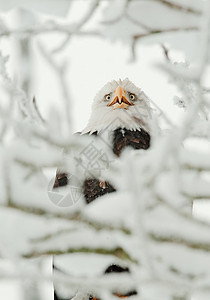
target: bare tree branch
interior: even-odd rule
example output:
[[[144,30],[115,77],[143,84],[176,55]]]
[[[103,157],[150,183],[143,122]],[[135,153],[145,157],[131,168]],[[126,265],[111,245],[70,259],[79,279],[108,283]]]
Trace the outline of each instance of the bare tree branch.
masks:
[[[82,19],[76,26],[75,30],[75,34],[80,31],[81,31],[82,27],[83,27],[88,23],[95,13],[97,9],[99,6],[99,0],[94,0],[91,4],[89,9],[85,15]],[[71,35],[69,34],[60,45],[59,47],[55,48],[52,52],[52,53],[56,53],[62,50],[68,43],[71,37]]]
[[[193,9],[189,7],[187,7],[183,5],[183,6],[167,0],[157,0],[155,1],[160,2],[169,7],[173,9],[185,12],[190,13],[197,15],[201,15],[202,12],[198,10]]]

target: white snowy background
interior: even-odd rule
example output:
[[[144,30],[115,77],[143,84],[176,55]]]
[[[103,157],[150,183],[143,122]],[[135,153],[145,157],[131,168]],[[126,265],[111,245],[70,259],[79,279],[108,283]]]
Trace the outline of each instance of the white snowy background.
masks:
[[[59,0],[28,1],[11,1],[0,1],[0,59],[1,87],[0,115],[1,161],[0,204],[0,255],[1,259],[0,274],[0,294],[3,299],[52,299],[51,254],[59,254],[56,263],[67,275],[55,274],[55,281],[64,295],[84,288],[84,279],[88,288],[106,299],[116,299],[110,294],[117,286],[126,289],[133,287],[139,291],[138,299],[171,299],[175,300],[198,299],[210,299],[210,247],[209,208],[210,190],[209,173],[210,167],[209,120],[209,30],[210,10],[209,1],[139,1],[102,1]],[[92,101],[97,91],[108,81],[128,77],[152,99],[158,120],[162,128],[162,135],[154,137],[154,143],[148,153],[126,153],[106,175],[118,188],[118,193],[105,196],[86,207],[82,198],[76,205],[63,209],[52,204],[47,195],[48,184],[54,175],[56,167],[68,163],[62,156],[61,149],[66,146],[79,152],[87,141],[70,137],[72,133],[82,130],[88,121]],[[128,265],[132,271],[132,279],[128,276],[108,279],[102,276],[104,269],[113,262]],[[38,112],[32,101],[35,95]],[[193,217],[191,213],[191,206],[194,201]],[[39,111],[45,122],[39,117]]]

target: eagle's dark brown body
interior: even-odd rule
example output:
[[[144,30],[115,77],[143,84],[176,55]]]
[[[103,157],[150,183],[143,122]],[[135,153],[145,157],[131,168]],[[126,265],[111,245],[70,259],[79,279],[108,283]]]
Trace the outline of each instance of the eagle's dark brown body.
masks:
[[[135,149],[142,149],[147,150],[150,146],[150,135],[144,129],[134,131],[128,130],[124,128],[119,128],[114,131],[113,136],[113,152],[119,157],[121,153],[124,148],[129,146]],[[103,182],[96,178],[87,178],[83,184],[83,191],[84,197],[87,203],[89,203],[93,201],[97,198],[108,193],[116,192],[116,189],[107,181]],[[54,188],[61,186],[64,186],[68,184],[68,174],[62,173],[57,172],[54,185]],[[123,268],[119,266],[115,265],[111,265],[105,270],[104,274],[115,272],[130,272],[128,268]],[[135,295],[138,293],[134,290],[122,295],[117,293],[113,294],[121,298],[127,298],[133,295]],[[90,295],[89,300],[101,300]],[[54,300],[60,300],[56,294],[54,291]],[[92,134],[97,135],[97,131]]]
[[[113,152],[118,156],[120,156],[121,152],[125,147],[129,146],[135,149],[142,149],[147,150],[150,146],[150,135],[144,130],[143,129],[134,131],[132,130],[128,130],[125,128],[119,128],[114,131],[113,140]]]
[[[86,200],[87,203],[89,203],[96,199],[96,198],[106,194],[109,193],[116,191],[114,187],[108,182],[107,181],[103,182],[100,181],[100,180],[93,178],[91,179],[86,179],[83,186],[84,192],[84,196]]]
[[[134,130],[129,130],[125,128],[119,128],[113,131],[113,152],[119,157],[121,153],[124,148],[129,146],[135,149],[142,149],[147,150],[150,146],[150,135],[144,129],[133,131]],[[87,203],[91,202],[102,195],[116,191],[114,187],[108,182],[102,182],[95,178],[88,178],[84,181],[83,188],[83,193]],[[62,173],[57,172],[54,185],[54,188],[61,186],[64,186],[68,184],[68,174]],[[94,132],[94,135],[97,135],[97,132]]]

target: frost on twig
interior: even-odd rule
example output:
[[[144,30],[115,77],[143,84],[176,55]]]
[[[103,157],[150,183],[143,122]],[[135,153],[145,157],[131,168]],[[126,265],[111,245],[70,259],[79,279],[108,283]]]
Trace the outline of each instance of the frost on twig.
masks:
[[[50,54],[51,53],[47,53],[42,44],[40,42],[38,45],[40,52],[51,67],[54,71],[57,76],[59,84],[60,84],[61,92],[63,95],[63,99],[64,103],[63,108],[64,106],[64,112],[66,123],[66,127],[65,129],[68,135],[72,130],[72,118],[71,113],[73,109],[73,104],[71,100],[70,94],[67,81],[66,75],[68,67],[68,62],[66,61],[62,61],[64,62],[60,65],[59,66]]]

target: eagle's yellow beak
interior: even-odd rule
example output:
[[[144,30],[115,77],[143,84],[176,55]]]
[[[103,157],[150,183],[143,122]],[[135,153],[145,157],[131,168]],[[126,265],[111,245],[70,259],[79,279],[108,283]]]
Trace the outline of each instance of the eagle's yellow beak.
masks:
[[[123,102],[123,98],[127,100],[125,90],[120,86],[118,86],[114,93],[114,97],[115,96],[114,98],[119,97],[118,98],[118,102],[121,104]]]
[[[114,108],[112,109],[121,108],[128,109],[128,105],[129,106],[135,105],[132,103],[127,99],[125,90],[120,86],[118,86],[114,92],[114,98],[112,102],[107,105],[107,106],[111,106]]]

